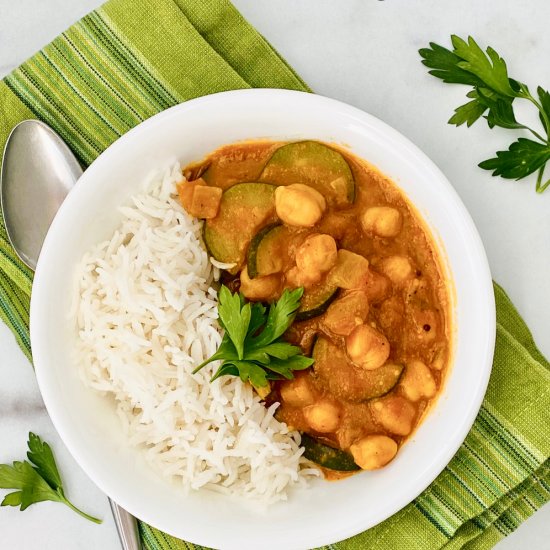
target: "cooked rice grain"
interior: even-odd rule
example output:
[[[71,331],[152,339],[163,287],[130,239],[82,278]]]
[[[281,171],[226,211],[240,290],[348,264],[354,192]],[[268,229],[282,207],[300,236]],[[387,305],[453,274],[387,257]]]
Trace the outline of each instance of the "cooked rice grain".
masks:
[[[121,208],[122,221],[110,240],[97,245],[83,257],[77,272],[75,315],[79,335],[77,353],[83,379],[87,385],[114,398],[121,422],[132,444],[144,448],[146,458],[162,474],[192,489],[205,488],[261,500],[268,503],[286,499],[290,488],[306,485],[307,479],[318,472],[306,468],[298,436],[274,418],[275,406],[266,409],[254,392],[237,378],[228,377],[209,383],[216,366],[212,365],[193,375],[194,367],[216,351],[221,339],[217,318],[217,299],[213,284],[224,266],[210,261],[200,239],[201,224],[185,213],[177,200],[175,184],[181,179],[180,165],[176,165],[162,177],[155,179],[146,192],[132,198],[133,206]]]

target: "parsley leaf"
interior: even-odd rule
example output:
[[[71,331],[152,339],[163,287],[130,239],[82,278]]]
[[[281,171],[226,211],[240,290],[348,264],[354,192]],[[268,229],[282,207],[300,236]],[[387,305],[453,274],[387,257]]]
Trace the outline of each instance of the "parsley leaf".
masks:
[[[213,355],[198,366],[194,369],[192,373],[194,374],[196,373],[212,361],[221,360],[231,361],[240,359],[234,345],[230,338],[228,333],[225,332],[220,345],[217,350]]]
[[[232,294],[227,287],[222,286],[219,295],[219,303],[218,310],[220,322],[225,330],[234,346],[239,359],[243,359],[243,354],[244,340],[247,334],[252,314],[250,304],[243,304],[239,294]]]
[[[28,441],[29,452],[27,452],[27,456],[30,461],[34,465],[37,472],[52,488],[57,489],[62,486],[61,478],[51,449],[49,445],[41,440],[38,436],[31,432]]]
[[[298,288],[294,290],[286,290],[278,301],[270,306],[266,325],[260,334],[250,342],[251,346],[255,349],[266,345],[274,341],[286,331],[292,323],[299,308],[300,304],[300,300],[303,294],[303,288]]]
[[[526,138],[520,138],[510,145],[508,151],[498,151],[495,158],[488,159],[479,164],[480,167],[487,170],[493,170],[493,176],[500,176],[507,179],[521,179],[533,173],[543,166],[550,158],[550,146],[536,142]]]
[[[226,375],[239,376],[243,382],[249,382],[258,392],[261,397],[265,397],[270,389],[269,381],[284,378],[291,379],[293,370],[304,370],[313,364],[313,359],[301,355],[301,349],[283,340],[282,336],[292,323],[299,308],[304,289],[286,290],[277,302],[270,305],[268,310],[261,303],[245,303],[244,298],[237,293],[233,294],[223,285],[219,293],[219,303],[218,307],[220,323],[226,331],[217,352],[192,371],[197,372],[212,361],[223,361],[210,381]]]
[[[249,333],[253,336],[260,327],[264,324],[265,320],[264,318],[266,310],[265,306],[259,302],[252,303],[251,319],[249,326]]]
[[[224,362],[219,368],[217,372],[212,376],[211,381],[212,382],[218,378],[222,376],[228,375],[235,376],[239,376],[239,370],[235,364],[228,362]]]
[[[0,488],[7,489],[18,489],[20,490],[6,496],[0,505],[20,506],[22,511],[32,504],[38,502],[50,500],[60,502],[62,501],[60,495],[52,488],[48,484],[27,461],[22,462],[14,461],[13,466],[5,465],[0,465]]]
[[[469,127],[483,115],[488,108],[482,104],[476,99],[475,99],[455,109],[455,113],[447,123],[459,126],[465,123]]]
[[[472,37],[468,37],[467,42],[456,35],[452,35],[451,40],[454,47],[454,54],[462,60],[457,62],[457,67],[468,72],[479,78],[484,84],[488,88],[504,96],[513,97],[517,97],[518,93],[512,88],[507,71],[506,63],[493,48],[488,47],[486,53],[482,50]]]
[[[432,42],[429,47],[418,50],[424,65],[431,69],[429,73],[447,83],[464,84],[473,87],[467,94],[470,101],[456,108],[453,116],[449,119],[449,123],[458,126],[465,124],[469,127],[482,117],[486,119],[489,128],[499,127],[514,130],[528,130],[536,139],[519,138],[505,151],[498,151],[495,157],[479,163],[480,168],[492,171],[492,175],[512,179],[522,179],[538,171],[536,190],[540,193],[550,186],[550,179],[543,184],[542,180],[546,164],[550,159],[550,93],[540,87],[537,88],[537,98],[531,94],[527,85],[509,77],[506,63],[494,49],[489,47],[484,51],[471,36],[466,40],[452,34],[451,41],[454,49],[450,50]],[[545,135],[523,124],[516,119],[513,104],[516,99],[527,100],[537,107]]]
[[[303,370],[309,368],[313,363],[313,359],[302,355],[297,355],[285,360],[275,359],[271,360],[269,364],[266,365],[266,368],[288,379],[292,379],[293,377],[292,371],[297,370]]]
[[[431,42],[428,47],[418,51],[423,59],[422,63],[426,66],[432,69],[428,73],[443,80],[443,82],[470,85],[477,87],[484,83],[475,75],[459,67],[459,63],[463,60],[459,56],[447,49],[435,43]]]
[[[77,508],[65,497],[61,477],[58,470],[53,453],[49,445],[41,440],[40,437],[30,432],[28,443],[29,451],[27,455],[30,461],[14,461],[12,466],[4,464],[0,465],[0,488],[17,490],[6,495],[0,505],[5,506],[19,506],[22,511],[35,503],[46,501],[62,502],[82,516],[96,523],[100,523],[102,521],[83,512]]]

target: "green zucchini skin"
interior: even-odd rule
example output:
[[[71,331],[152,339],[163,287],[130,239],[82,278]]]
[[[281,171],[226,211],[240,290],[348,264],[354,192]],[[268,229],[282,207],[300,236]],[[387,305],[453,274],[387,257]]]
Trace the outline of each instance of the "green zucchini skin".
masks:
[[[275,186],[263,183],[241,183],[232,186],[223,192],[218,215],[214,218],[206,220],[203,230],[203,239],[208,250],[216,260],[226,263],[236,263],[236,267],[229,271],[234,274],[241,268],[245,261],[245,255],[251,240],[261,227],[276,220],[274,195]]]
[[[260,273],[261,269],[258,263],[258,255],[260,246],[266,239],[271,232],[277,228],[283,227],[281,224],[275,223],[267,226],[262,229],[255,235],[250,244],[248,252],[247,260],[248,274],[251,279],[261,275]]]
[[[352,456],[348,453],[344,451],[330,447],[320,442],[306,434],[302,434],[301,439],[301,443],[305,450],[303,456],[309,460],[325,468],[338,471],[357,471],[361,469],[354,461]]]
[[[308,320],[323,314],[338,295],[338,287],[335,286],[326,282],[323,282],[318,285],[306,290],[302,298],[300,308],[296,315],[296,321],[303,321]]]
[[[258,180],[276,185],[286,185],[290,183],[301,183],[311,186],[321,193],[332,206],[348,206],[354,202],[356,193],[354,177],[350,167],[341,153],[331,147],[315,141],[302,141],[285,144],[276,150],[266,164]],[[338,182],[338,187],[334,187],[334,182]]]
[[[351,402],[364,402],[387,394],[398,384],[405,369],[404,365],[388,363],[377,369],[369,371],[356,366],[349,360],[345,351],[331,342],[326,337],[320,336],[315,343],[312,355],[315,361],[313,368],[320,383],[326,387],[331,393],[341,399]]]

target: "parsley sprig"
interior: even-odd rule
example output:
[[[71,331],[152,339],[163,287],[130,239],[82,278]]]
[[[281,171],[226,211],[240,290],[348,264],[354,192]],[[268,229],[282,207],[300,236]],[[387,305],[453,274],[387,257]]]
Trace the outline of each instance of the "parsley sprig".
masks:
[[[493,176],[519,180],[537,172],[536,192],[541,193],[550,185],[550,179],[543,182],[546,165],[550,157],[550,93],[541,87],[537,87],[536,95],[532,94],[527,85],[509,77],[506,63],[493,48],[489,47],[484,52],[472,37],[468,37],[467,41],[453,34],[451,38],[453,49],[451,50],[432,42],[429,47],[419,50],[423,64],[431,69],[429,73],[447,83],[467,85],[473,87],[466,95],[471,100],[455,109],[455,113],[448,122],[454,125],[459,126],[465,123],[469,127],[483,116],[491,129],[496,126],[508,129],[529,131],[534,139],[521,137],[512,143],[507,150],[497,151],[496,156],[480,163],[481,168],[492,171]],[[538,108],[542,131],[537,131],[517,121],[512,104],[517,99],[525,99]]]
[[[303,355],[300,348],[283,340],[282,336],[292,323],[299,307],[303,289],[286,290],[278,301],[267,308],[260,303],[245,302],[244,297],[237,293],[232,294],[227,287],[222,286],[218,295],[218,304],[219,322],[225,332],[221,343],[216,353],[196,368],[194,374],[211,362],[221,360],[221,364],[211,381],[225,375],[239,376],[243,382],[249,381],[261,396],[265,396],[265,389],[269,391],[270,381],[284,378],[293,379],[293,370],[302,370],[310,367],[314,360]]]
[[[74,506],[65,496],[62,482],[53,453],[49,445],[41,440],[40,437],[31,432],[29,434],[27,460],[13,462],[12,466],[4,464],[0,465],[0,488],[17,490],[6,495],[0,505],[5,506],[20,506],[21,512],[32,504],[44,501],[61,502],[83,517],[95,523],[102,523],[102,520],[92,517]]]

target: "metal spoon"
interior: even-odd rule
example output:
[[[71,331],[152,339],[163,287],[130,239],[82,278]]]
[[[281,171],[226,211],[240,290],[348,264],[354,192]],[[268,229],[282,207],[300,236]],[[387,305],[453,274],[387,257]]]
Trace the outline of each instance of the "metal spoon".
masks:
[[[48,125],[36,120],[24,120],[12,130],[5,145],[0,180],[0,197],[5,226],[10,241],[20,259],[34,271],[43,242],[52,221],[63,201],[83,172],[76,158],[61,138]],[[110,499],[109,501],[123,550],[139,550],[141,547],[136,519]]]

